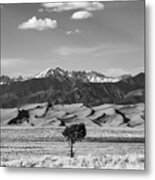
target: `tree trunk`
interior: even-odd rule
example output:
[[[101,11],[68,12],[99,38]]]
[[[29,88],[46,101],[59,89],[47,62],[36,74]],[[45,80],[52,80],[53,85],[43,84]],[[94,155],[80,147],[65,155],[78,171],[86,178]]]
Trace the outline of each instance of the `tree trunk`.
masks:
[[[73,147],[73,143],[71,139],[70,144],[70,157],[73,158],[74,156]]]

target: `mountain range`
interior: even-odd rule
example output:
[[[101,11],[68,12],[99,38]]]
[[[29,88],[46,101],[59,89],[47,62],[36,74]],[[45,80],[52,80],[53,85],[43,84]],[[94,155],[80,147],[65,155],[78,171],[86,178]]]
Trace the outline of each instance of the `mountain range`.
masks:
[[[10,78],[9,76],[5,76],[5,75],[0,76],[0,85],[7,84],[18,81],[23,81],[31,79],[37,79],[51,77],[55,77],[61,79],[59,80],[63,80],[65,78],[63,77],[68,78],[73,80],[78,79],[84,82],[99,83],[114,82],[112,83],[131,77],[131,75],[128,75],[128,74],[116,77],[112,77],[106,76],[101,73],[94,71],[70,71],[64,70],[58,67],[54,69],[50,67],[41,72],[36,75],[30,76],[26,78],[26,77],[19,76],[16,78]]]
[[[58,77],[59,75],[60,79],[62,77],[67,77],[74,80],[77,79],[79,79],[83,81],[84,82],[98,83],[113,82],[117,82],[123,79],[130,77],[130,75],[125,75],[117,77],[109,77],[102,74],[98,72],[94,71],[67,71],[62,69],[58,67],[55,69],[49,68],[40,73],[33,77],[36,78],[43,78],[52,76],[54,77]]]
[[[135,76],[127,75],[116,77],[109,77],[97,72],[93,71],[67,71],[60,68],[53,69],[49,68],[44,71],[36,75],[26,78],[19,77],[21,78],[12,79],[7,76],[0,76],[1,83],[0,90],[0,108],[16,107],[28,103],[36,103],[49,101],[53,104],[61,104],[82,103],[88,106],[92,106],[107,103],[125,104],[136,103],[145,101],[145,74],[141,73]]]

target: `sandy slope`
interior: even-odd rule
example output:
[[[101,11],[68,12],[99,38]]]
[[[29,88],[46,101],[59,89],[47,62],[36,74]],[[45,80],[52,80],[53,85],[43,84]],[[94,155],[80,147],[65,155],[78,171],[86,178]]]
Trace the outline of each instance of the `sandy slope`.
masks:
[[[128,119],[129,117],[129,124],[132,128],[144,128],[144,105],[143,103],[131,105],[120,105],[106,104],[98,106],[92,107],[87,107],[82,104],[60,105],[56,105],[48,109],[47,113],[45,113],[47,108],[47,104],[45,103],[41,103],[43,104],[30,104],[22,106],[20,109],[24,109],[29,111],[30,117],[29,119],[29,123],[25,122],[21,124],[15,125],[13,126],[30,126],[41,127],[45,126],[50,127],[58,127],[60,126],[62,121],[67,125],[83,122],[88,127],[126,127],[129,125],[125,123],[123,123],[123,117],[115,112],[115,109],[117,109],[123,113]],[[18,112],[16,108],[12,108],[14,109],[1,109],[1,125],[3,126],[7,126],[8,122],[13,118],[17,117]]]

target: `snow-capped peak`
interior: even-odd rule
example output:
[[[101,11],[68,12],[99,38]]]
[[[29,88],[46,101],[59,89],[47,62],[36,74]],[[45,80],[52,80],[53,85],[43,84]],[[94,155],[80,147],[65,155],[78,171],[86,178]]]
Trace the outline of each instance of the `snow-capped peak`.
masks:
[[[58,67],[54,69],[50,67],[51,68],[48,68],[43,71],[35,76],[34,78],[43,78],[48,77],[52,75],[56,75],[57,74],[58,75],[59,74],[63,76],[65,73],[66,72],[62,69]]]
[[[114,83],[119,81],[123,78],[119,77],[108,77],[102,74],[95,71],[88,71],[90,70],[84,71],[66,71],[58,67],[54,69],[53,70],[50,66],[50,68],[48,68],[42,72],[36,75],[34,78],[43,78],[47,77],[52,76],[58,77],[66,75],[66,77],[71,78],[73,79],[78,77],[79,80],[79,78],[85,82],[88,81],[86,82],[97,83],[105,83],[110,82]]]
[[[51,74],[53,74],[53,70],[50,66],[50,68],[48,68],[45,70],[36,75],[35,78],[42,78],[46,77]]]

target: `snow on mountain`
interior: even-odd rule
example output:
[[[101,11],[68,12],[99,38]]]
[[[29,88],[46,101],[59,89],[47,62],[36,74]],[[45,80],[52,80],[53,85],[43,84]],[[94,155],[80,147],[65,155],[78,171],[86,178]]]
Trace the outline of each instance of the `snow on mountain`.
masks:
[[[95,72],[96,71],[89,71],[91,72],[87,73],[87,77],[89,81],[89,82],[96,83],[100,83],[113,82],[117,82],[121,80],[120,77],[108,77],[103,75],[103,74]]]
[[[9,76],[3,75],[1,76],[0,77],[0,85],[11,84],[9,83],[15,82],[24,81],[27,79],[22,77],[23,76],[19,76],[15,78],[10,78]]]
[[[56,69],[52,69],[51,67],[49,68],[48,68],[41,72],[35,76],[33,77],[36,78],[43,78],[58,74],[62,75],[62,77],[65,73],[65,71],[58,67]]]
[[[12,82],[23,81],[31,79],[38,79],[42,78],[53,77],[62,81],[67,78],[73,81],[75,80],[79,80],[84,82],[97,83],[115,83],[121,80],[127,79],[132,76],[130,75],[125,75],[117,77],[110,77],[106,76],[101,73],[94,71],[70,71],[64,70],[58,67],[54,69],[50,67],[41,72],[36,75],[32,76],[26,78],[26,77],[24,78],[20,76],[17,78],[10,78],[7,76],[1,76],[0,79],[0,85],[7,84],[8,84]]]
[[[60,69],[62,68],[51,69],[53,68],[49,68],[40,73],[35,76],[34,78],[43,78],[51,76],[55,76],[56,77],[58,75],[65,76],[66,74],[66,77],[74,79],[77,78],[75,79],[80,79],[84,81],[84,82],[88,81],[86,82],[97,83],[103,83],[112,82],[114,83],[119,81],[123,78],[121,77],[108,77],[100,73],[93,71],[67,71]]]
[[[48,76],[53,74],[53,69],[51,68],[47,68],[47,69],[41,72],[34,77],[37,78],[41,78],[48,77]]]

